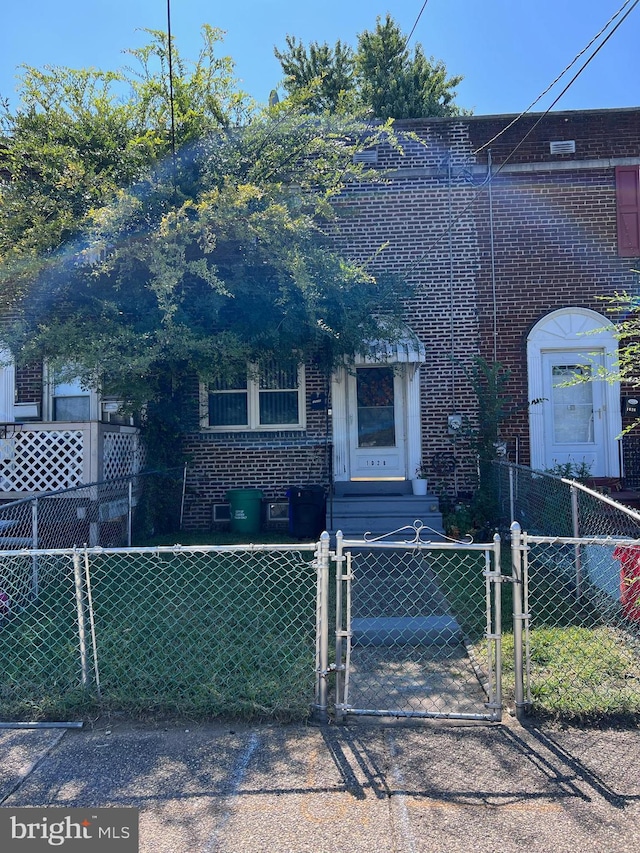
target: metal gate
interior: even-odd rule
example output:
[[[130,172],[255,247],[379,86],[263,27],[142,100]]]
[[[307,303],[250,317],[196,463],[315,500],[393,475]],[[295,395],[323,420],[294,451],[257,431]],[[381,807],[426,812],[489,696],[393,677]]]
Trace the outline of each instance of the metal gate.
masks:
[[[410,530],[414,539],[404,542],[386,540],[346,540],[338,533],[336,552],[336,632],[335,663],[328,668],[336,673],[335,714],[338,721],[350,715],[497,721],[501,719],[501,600],[500,541],[497,535],[492,544],[423,541],[420,534],[429,530],[418,522]]]

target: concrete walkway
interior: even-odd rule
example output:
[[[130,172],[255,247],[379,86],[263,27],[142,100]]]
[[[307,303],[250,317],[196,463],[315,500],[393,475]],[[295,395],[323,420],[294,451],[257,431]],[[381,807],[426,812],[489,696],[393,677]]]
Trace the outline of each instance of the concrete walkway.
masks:
[[[0,798],[3,806],[137,806],[140,810],[140,850],[144,853],[411,853],[505,853],[525,850],[529,853],[636,853],[640,846],[640,732],[522,728],[510,718],[504,725],[374,725],[362,722],[340,727],[206,725],[133,726],[113,722],[77,730],[0,730]]]

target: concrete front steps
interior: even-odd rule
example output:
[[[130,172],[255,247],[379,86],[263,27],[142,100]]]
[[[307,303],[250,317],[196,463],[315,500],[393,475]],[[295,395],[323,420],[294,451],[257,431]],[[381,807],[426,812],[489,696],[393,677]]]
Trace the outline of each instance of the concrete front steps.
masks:
[[[432,536],[429,530],[424,530],[421,538],[425,541],[431,539],[438,541],[444,533],[438,499],[435,495],[413,496],[411,481],[353,481],[334,483],[334,495],[329,497],[327,504],[327,528],[331,534],[341,530],[346,538],[362,538],[366,532],[375,537],[390,533],[418,521],[435,532]],[[410,530],[392,538],[401,540],[414,538]]]

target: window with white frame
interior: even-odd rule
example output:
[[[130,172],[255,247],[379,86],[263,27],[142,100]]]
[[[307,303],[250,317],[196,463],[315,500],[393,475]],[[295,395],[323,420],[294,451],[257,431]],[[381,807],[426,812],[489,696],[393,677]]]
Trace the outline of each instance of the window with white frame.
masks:
[[[249,365],[246,375],[230,380],[216,380],[203,389],[202,398],[203,408],[202,427],[220,430],[250,430],[303,429],[305,416],[304,397],[304,368],[294,360],[275,360],[263,365]]]
[[[46,387],[47,391],[45,403],[46,407],[45,418],[52,421],[61,422],[85,422],[97,419],[97,404],[98,396],[96,391],[83,386],[79,378],[75,377],[69,377],[68,372],[60,373],[49,368],[46,373]]]
[[[80,381],[76,379],[71,381],[55,383],[52,387],[52,420],[57,421],[82,422],[90,420],[90,391],[82,387]]]

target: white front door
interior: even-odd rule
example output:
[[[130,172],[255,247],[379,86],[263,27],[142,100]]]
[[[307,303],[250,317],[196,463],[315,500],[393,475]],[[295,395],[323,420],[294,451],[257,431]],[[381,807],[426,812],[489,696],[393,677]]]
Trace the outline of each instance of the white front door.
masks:
[[[351,480],[366,479],[405,479],[407,475],[405,444],[404,391],[405,367],[397,365],[374,365],[354,368],[348,375],[347,404],[347,414],[349,441],[349,468]]]
[[[607,471],[606,422],[605,416],[604,382],[593,378],[603,363],[604,351],[583,352],[572,350],[542,353],[545,462],[545,469],[553,469],[559,466],[570,466],[567,474],[597,477],[606,476]]]

